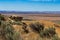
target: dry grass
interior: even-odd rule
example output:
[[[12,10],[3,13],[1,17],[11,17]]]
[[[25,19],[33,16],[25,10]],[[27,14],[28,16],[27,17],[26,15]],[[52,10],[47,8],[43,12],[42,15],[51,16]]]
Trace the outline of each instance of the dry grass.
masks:
[[[31,16],[33,15],[28,16],[30,15],[19,15],[21,16],[25,17],[23,18],[32,19],[36,21],[21,21],[27,24],[28,25],[32,23],[39,22],[45,26],[45,28],[51,27],[55,27],[56,28],[56,31],[60,38],[60,27],[56,27],[53,25],[56,24],[58,26],[60,26],[60,25],[59,25],[50,21],[54,20],[60,20],[59,18],[60,18],[60,17],[40,17],[42,16],[38,15],[40,16],[36,15]],[[23,40],[40,40],[40,35],[32,31],[30,27],[28,26],[27,28],[29,32],[29,33],[26,34],[22,28],[22,25],[13,25],[13,27],[14,27],[16,31],[20,32],[21,36]],[[46,38],[43,40],[48,40]],[[49,21],[47,21],[48,19]]]
[[[13,25],[16,30],[19,31],[23,40],[40,40],[40,38],[39,34],[33,32],[30,27],[26,28],[30,31],[29,32],[28,34],[24,33],[23,28],[22,30],[22,25]],[[52,27],[54,27],[54,26],[55,23],[48,21],[41,20],[39,21],[21,21],[27,24],[28,25],[31,23],[39,22],[43,24],[44,24],[45,28]],[[56,31],[59,36],[60,36],[60,27],[55,27],[56,28]],[[57,23],[56,25],[58,25]],[[45,37],[45,39],[46,39],[46,38]]]

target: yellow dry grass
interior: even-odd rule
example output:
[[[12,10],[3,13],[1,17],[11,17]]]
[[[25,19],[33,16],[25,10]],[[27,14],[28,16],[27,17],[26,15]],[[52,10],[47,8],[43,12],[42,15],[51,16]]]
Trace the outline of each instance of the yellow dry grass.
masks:
[[[23,28],[22,30],[22,25],[13,25],[13,26],[15,29],[16,30],[20,32],[21,36],[23,39],[24,40],[36,40],[40,39],[39,34],[36,33],[32,31],[30,27],[26,28],[30,31],[29,32],[28,34],[24,33]],[[31,23],[39,22],[43,24],[44,24],[45,27],[54,27],[54,25],[55,23],[49,21],[41,20],[39,21],[21,21],[27,24],[28,25]],[[57,34],[60,36],[60,27],[55,27],[56,29]],[[58,25],[57,23],[56,25]]]
[[[60,17],[39,17],[34,16],[32,17],[33,16],[29,17],[29,14],[28,16],[26,15],[27,16],[23,15],[26,19],[27,18],[31,18],[37,20],[35,21],[21,21],[24,22],[28,25],[31,23],[39,22],[43,24],[45,24],[43,25],[47,28],[50,27],[54,27],[54,24],[58,25],[59,26],[60,26],[60,25],[57,24],[50,21],[45,21],[48,20],[60,20],[59,18],[60,18]],[[22,29],[22,25],[13,25],[13,27],[14,27],[16,31],[20,32],[21,36],[23,39],[24,40],[39,40],[40,38],[39,34],[36,33],[32,31],[30,27],[27,28],[29,32],[28,34],[24,33],[24,30]],[[60,36],[60,27],[56,27],[55,26],[57,34]],[[21,15],[19,15],[19,16],[23,16]],[[15,14],[14,16],[16,16]],[[44,40],[45,40],[45,39],[44,38]]]

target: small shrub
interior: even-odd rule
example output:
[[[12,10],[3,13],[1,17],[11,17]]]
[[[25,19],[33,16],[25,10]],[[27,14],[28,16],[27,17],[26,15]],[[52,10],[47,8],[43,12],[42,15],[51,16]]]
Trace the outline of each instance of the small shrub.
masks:
[[[23,22],[17,21],[13,21],[13,23],[10,19],[9,23],[13,25],[21,25],[22,23]]]
[[[15,35],[16,31],[15,32],[13,27],[12,24],[10,24],[9,22],[6,22],[6,21],[1,21],[1,25],[0,25],[0,36],[1,36],[6,39],[5,40],[20,40],[20,39],[18,39],[20,36],[19,34]],[[14,35],[15,35],[15,36]],[[19,37],[18,37],[19,36]],[[15,39],[14,39],[15,38]]]
[[[60,37],[59,39],[58,35],[56,35],[52,37],[52,40],[60,40]]]
[[[55,28],[52,27],[48,29],[48,31],[50,35],[50,36],[54,36],[56,33]]]
[[[21,25],[21,22],[14,22],[11,24],[17,25]]]
[[[20,37],[20,33],[15,31],[13,36],[13,40],[22,40],[21,35]]]
[[[5,20],[4,15],[1,15],[0,13],[0,20],[6,21]]]
[[[0,21],[0,26],[1,24],[1,19]]]
[[[56,34],[55,29],[56,28],[51,27],[53,28],[48,28],[43,31],[40,32],[40,36],[43,37],[48,37],[48,38],[52,37]]]
[[[22,25],[22,29],[25,31],[23,32],[29,33],[29,31],[27,29],[27,24],[23,22]]]
[[[34,23],[32,23],[29,25],[33,30],[34,31],[40,33],[40,30],[41,32],[44,28],[44,25],[43,25],[38,22]]]
[[[10,18],[15,21],[22,21],[23,19],[23,17],[19,17],[11,16],[8,18]]]

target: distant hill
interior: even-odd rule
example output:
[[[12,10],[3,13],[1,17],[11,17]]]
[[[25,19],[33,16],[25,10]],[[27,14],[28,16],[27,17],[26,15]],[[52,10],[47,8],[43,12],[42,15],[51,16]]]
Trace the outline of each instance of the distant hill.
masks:
[[[60,11],[45,11],[41,12],[33,11],[27,12],[15,11],[0,11],[0,14],[60,14]]]

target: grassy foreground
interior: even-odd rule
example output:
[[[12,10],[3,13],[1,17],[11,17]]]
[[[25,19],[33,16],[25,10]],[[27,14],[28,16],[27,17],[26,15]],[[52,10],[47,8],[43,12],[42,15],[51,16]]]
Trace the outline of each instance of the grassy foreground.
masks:
[[[8,17],[4,15],[0,14],[0,40],[60,40],[60,25],[50,22],[42,20],[38,21],[22,21],[23,19],[23,17],[14,17],[10,16],[12,17]]]

